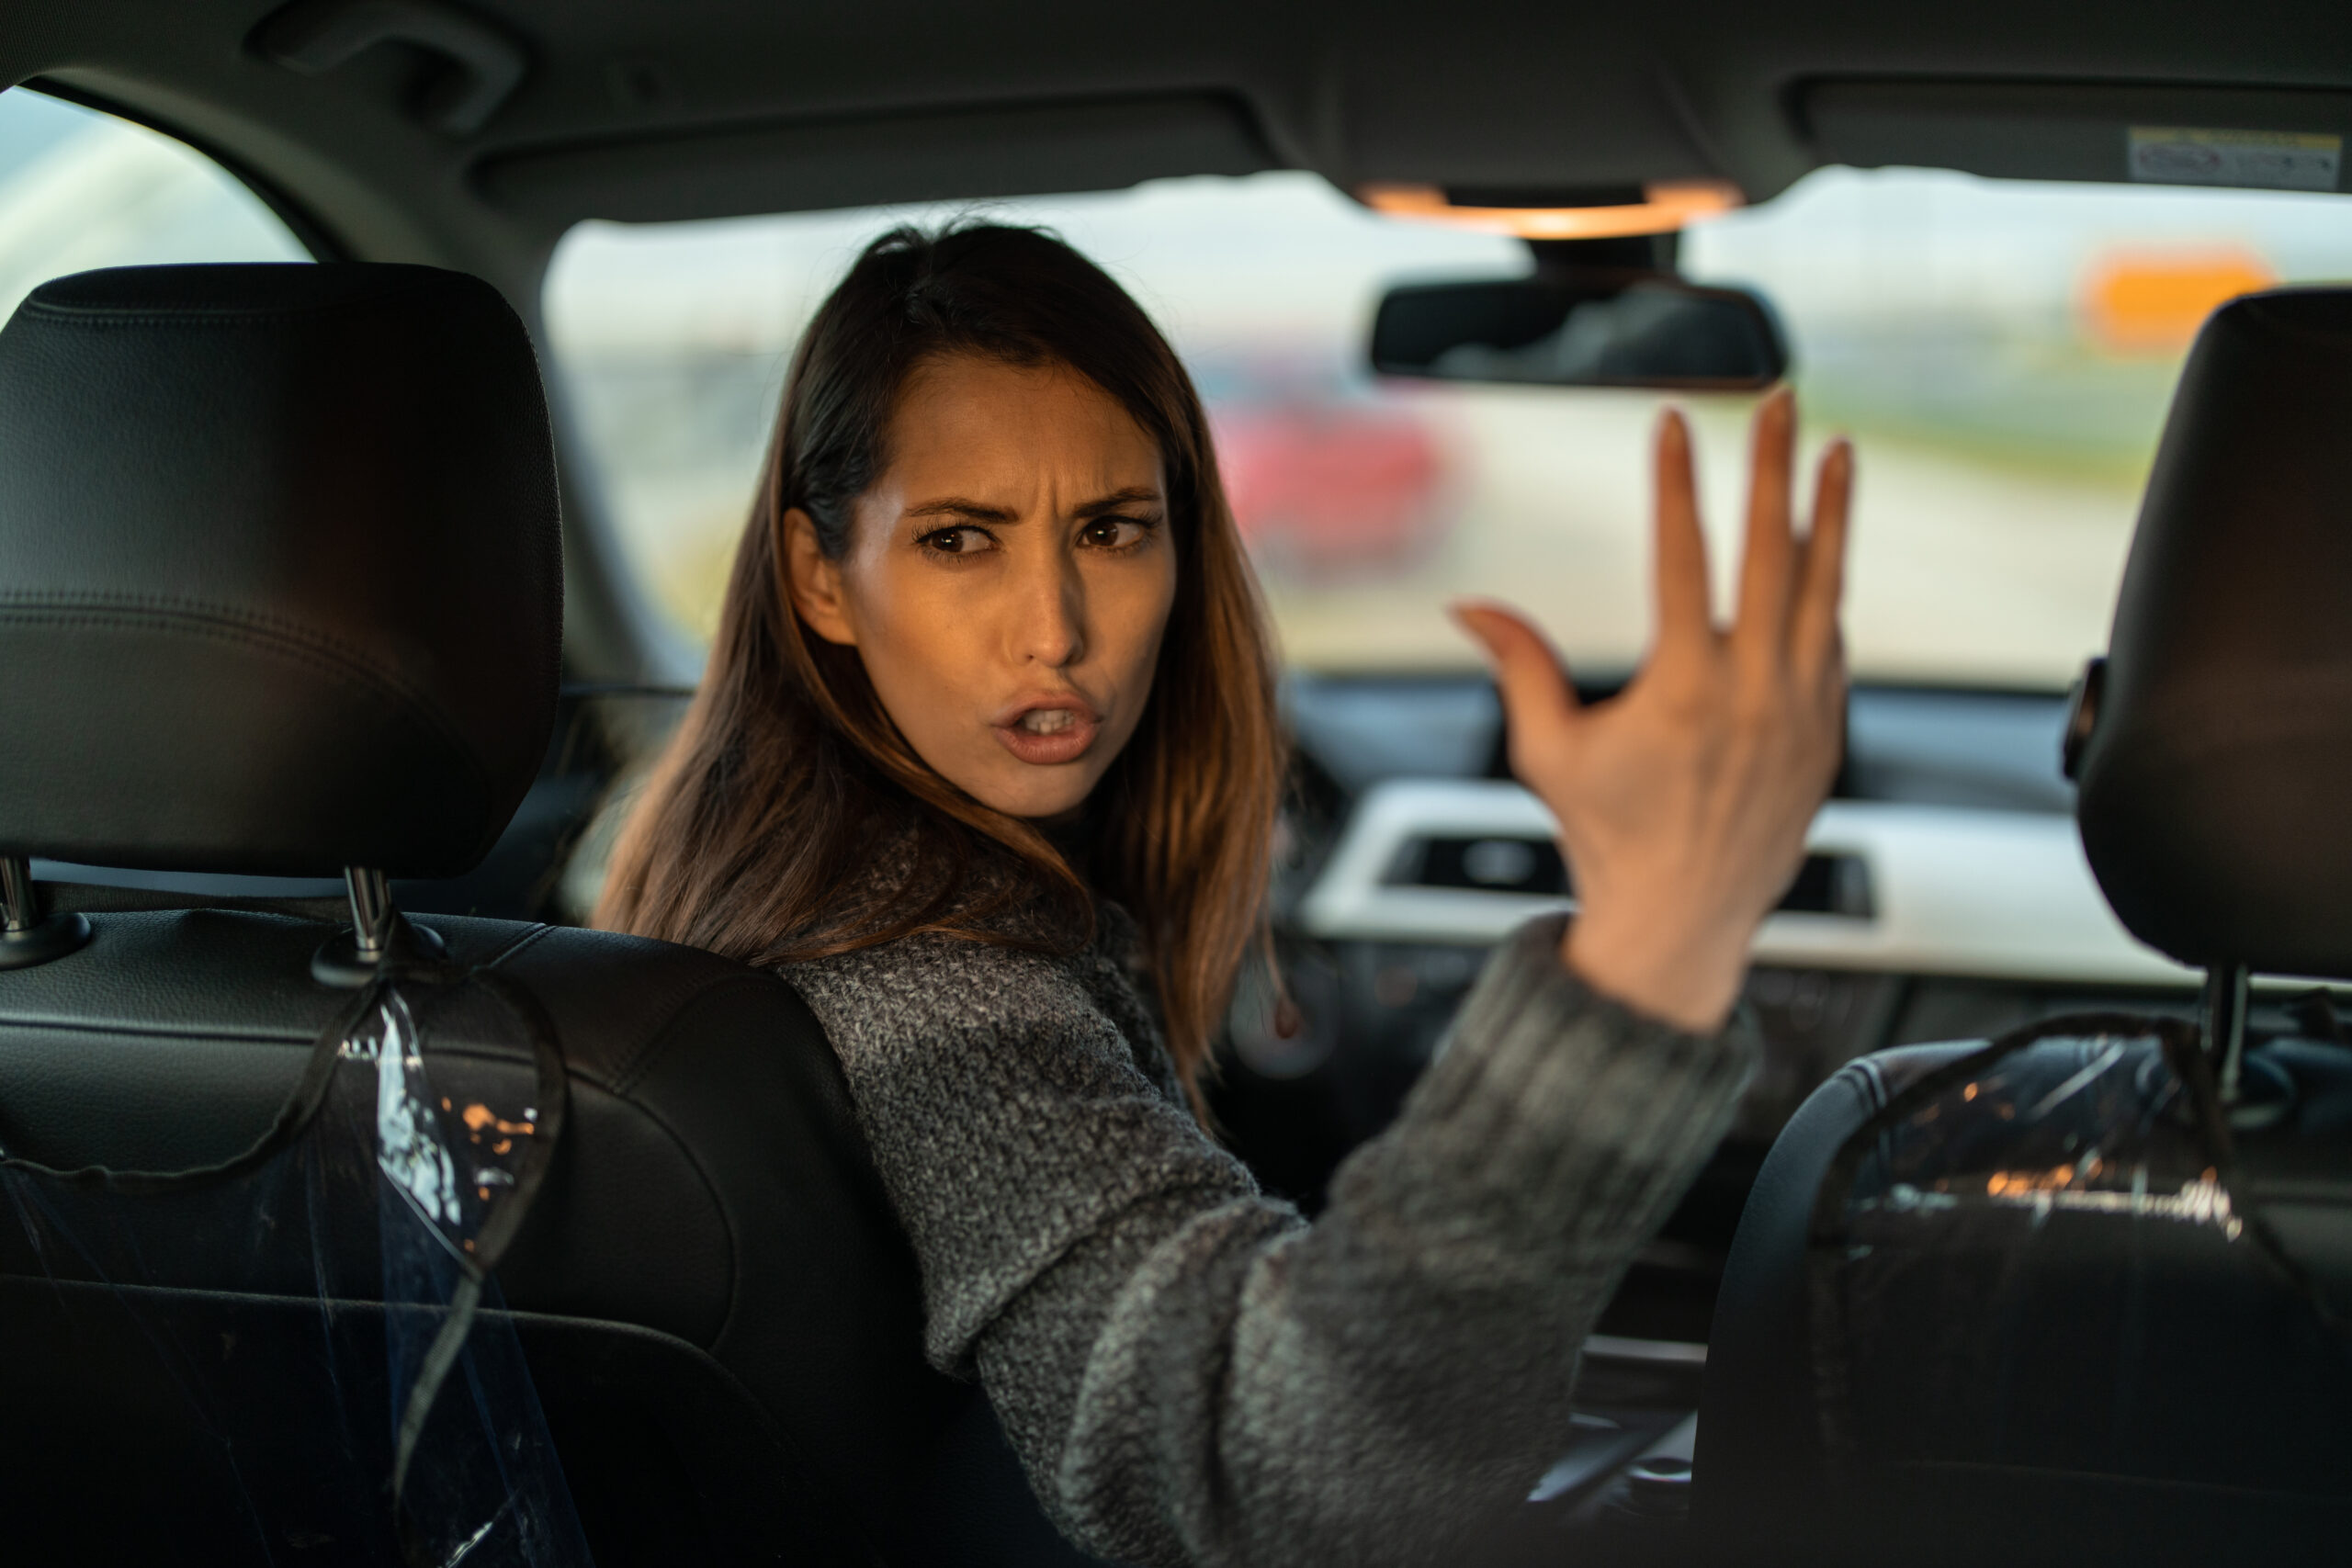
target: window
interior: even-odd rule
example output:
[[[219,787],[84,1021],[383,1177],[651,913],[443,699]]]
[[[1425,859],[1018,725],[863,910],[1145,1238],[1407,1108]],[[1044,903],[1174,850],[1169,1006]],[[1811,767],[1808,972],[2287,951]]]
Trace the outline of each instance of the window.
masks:
[[[1490,592],[1527,605],[1589,671],[1630,667],[1646,629],[1646,439],[1660,400],[1634,393],[1381,383],[1363,368],[1364,334],[1382,288],[1403,277],[1519,274],[1530,265],[1518,243],[1376,217],[1308,174],[1154,182],[1127,192],[963,208],[834,212],[663,226],[580,225],[560,246],[546,286],[549,331],[629,566],[682,628],[707,637],[796,333],[859,246],[893,223],[975,212],[1053,227],[1126,282],[1185,355],[1209,403],[1230,489],[1293,663],[1332,671],[1471,669],[1474,653],[1441,613],[1447,597]],[[1791,335],[1810,437],[1851,431],[1862,458],[1848,630],[1862,675],[1928,682],[2059,687],[2102,643],[2139,493],[2188,341],[2214,303],[2269,282],[2352,276],[2352,212],[2336,197],[1994,182],[1929,170],[1820,170],[1772,201],[1689,230],[1682,266],[1698,280],[1749,283],[1776,302]],[[1746,398],[1688,399],[1701,442],[1719,572],[1727,578],[1736,550]]]
[[[189,147],[142,127],[19,87],[0,94],[0,317],[12,310],[33,288],[54,276],[109,265],[209,261],[306,261],[311,258],[280,220],[243,184]]]

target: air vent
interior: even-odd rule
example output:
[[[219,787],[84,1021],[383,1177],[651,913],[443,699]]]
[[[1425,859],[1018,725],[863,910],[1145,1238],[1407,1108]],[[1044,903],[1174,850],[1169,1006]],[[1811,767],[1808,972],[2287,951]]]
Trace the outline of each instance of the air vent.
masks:
[[[1512,836],[1430,837],[1409,840],[1385,886],[1457,889],[1557,897],[1571,893],[1567,870],[1556,845],[1548,840]],[[1792,886],[1778,906],[1780,911],[1868,919],[1874,913],[1868,867],[1861,856],[1817,852],[1807,855]]]
[[[1455,888],[1555,897],[1566,894],[1570,883],[1563,858],[1554,842],[1514,837],[1430,837],[1408,841],[1396,872],[1388,880],[1391,886]]]
[[[1875,912],[1868,864],[1860,855],[1815,852],[1807,854],[1793,883],[1777,906],[1781,912],[1821,914],[1870,919]]]

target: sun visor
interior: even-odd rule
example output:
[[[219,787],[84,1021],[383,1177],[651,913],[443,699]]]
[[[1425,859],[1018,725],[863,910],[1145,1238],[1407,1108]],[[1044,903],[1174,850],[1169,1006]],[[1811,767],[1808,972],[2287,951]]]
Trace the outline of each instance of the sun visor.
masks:
[[[2345,189],[2344,147],[2352,135],[2352,95],[2322,92],[2031,84],[1828,81],[1810,85],[1799,94],[1799,120],[1823,161],[1865,167],[1896,165],[1949,168],[1990,177],[2328,191]]]
[[[741,126],[642,141],[540,150],[488,160],[474,170],[475,186],[491,204],[514,215],[564,222],[590,219],[651,222],[933,200],[1115,189],[1163,175],[1249,175],[1275,165],[1252,118],[1239,103],[1221,96],[1186,96],[1138,100],[996,107],[887,117]]]

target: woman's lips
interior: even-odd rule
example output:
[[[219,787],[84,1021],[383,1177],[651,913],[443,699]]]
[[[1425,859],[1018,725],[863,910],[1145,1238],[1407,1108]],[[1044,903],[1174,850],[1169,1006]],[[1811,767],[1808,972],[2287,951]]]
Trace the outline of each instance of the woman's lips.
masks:
[[[1091,747],[1101,728],[1099,717],[1088,707],[1074,702],[1027,703],[993,727],[995,734],[1010,752],[1019,760],[1037,766],[1073,762]]]

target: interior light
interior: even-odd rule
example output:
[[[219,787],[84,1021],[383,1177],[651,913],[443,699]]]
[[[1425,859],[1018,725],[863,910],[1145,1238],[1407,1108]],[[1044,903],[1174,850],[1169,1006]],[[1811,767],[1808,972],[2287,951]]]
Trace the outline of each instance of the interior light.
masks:
[[[1476,206],[1455,204],[1440,186],[1406,184],[1369,184],[1359,188],[1358,195],[1366,205],[1387,216],[1537,240],[1566,240],[1617,237],[1668,232],[1727,211],[1743,204],[1738,187],[1721,181],[1653,182],[1643,188],[1641,200],[1605,205],[1566,207]]]

